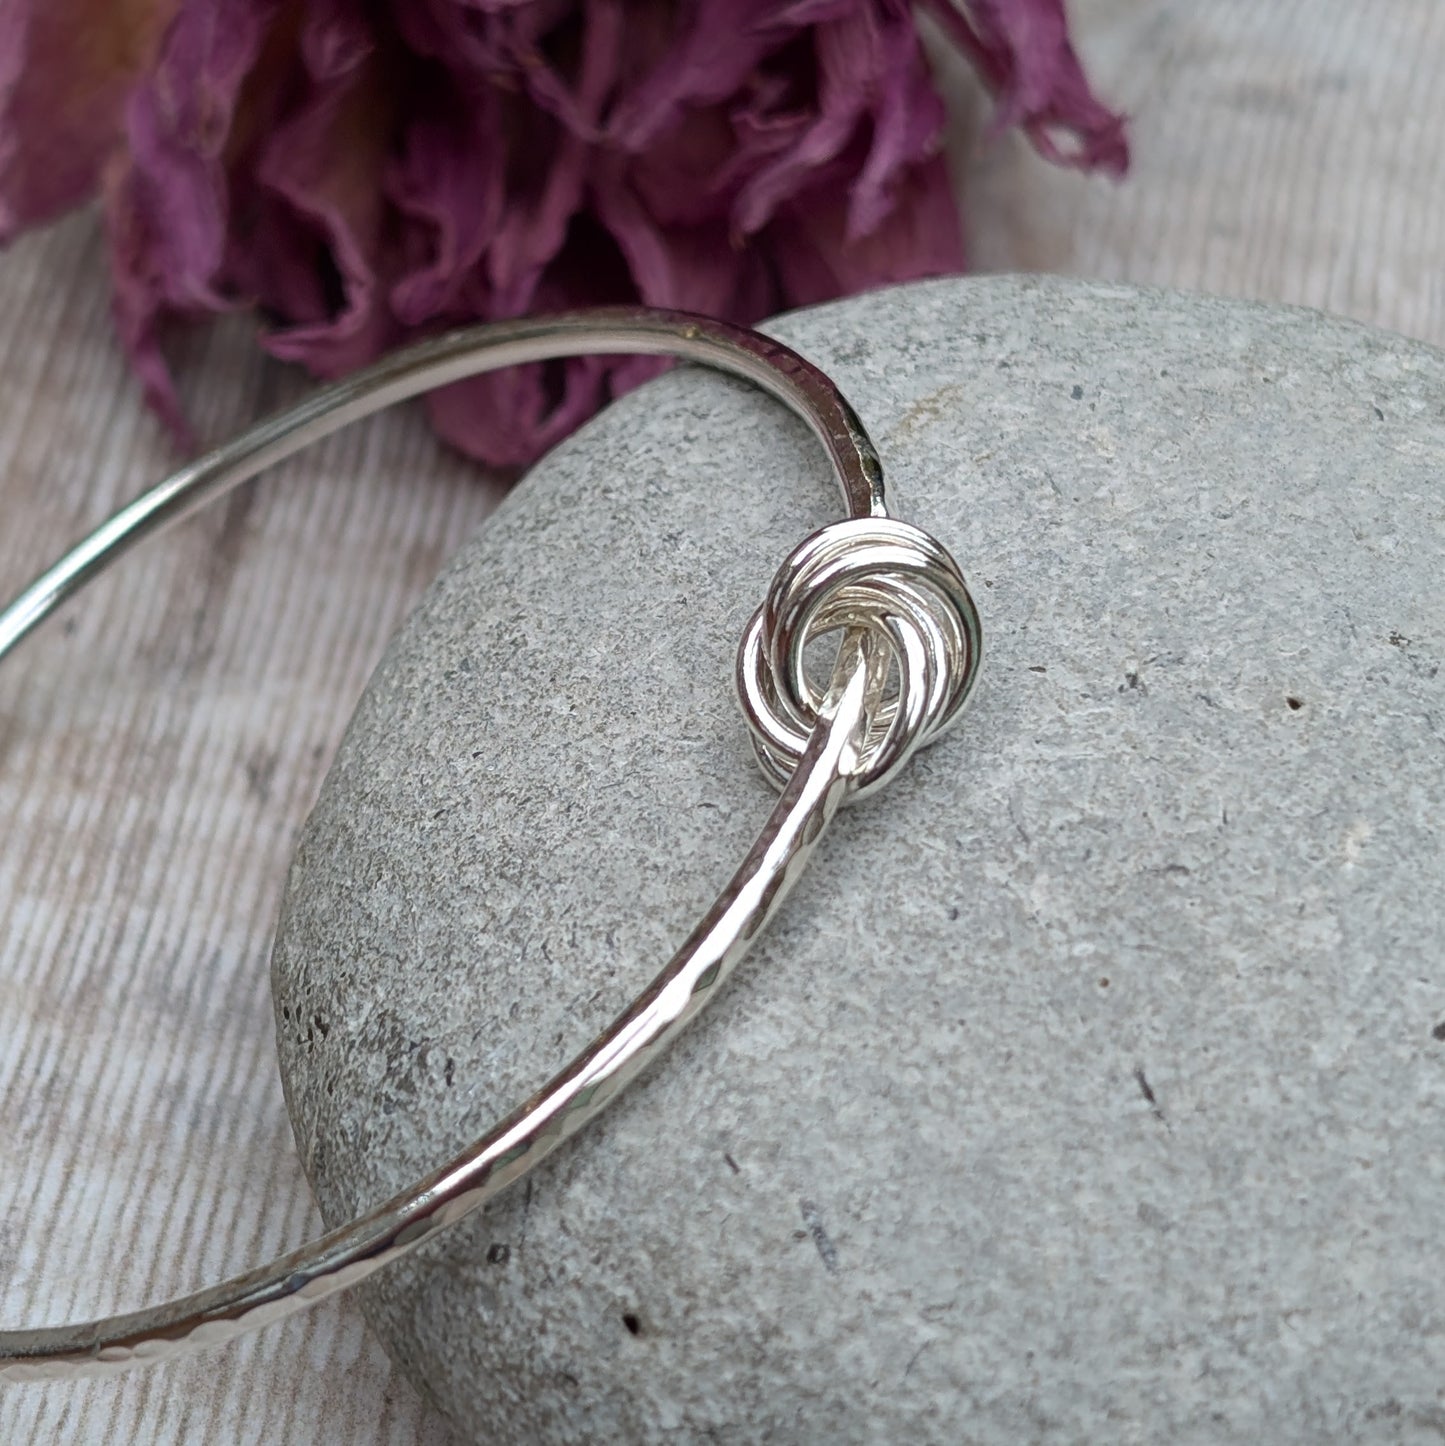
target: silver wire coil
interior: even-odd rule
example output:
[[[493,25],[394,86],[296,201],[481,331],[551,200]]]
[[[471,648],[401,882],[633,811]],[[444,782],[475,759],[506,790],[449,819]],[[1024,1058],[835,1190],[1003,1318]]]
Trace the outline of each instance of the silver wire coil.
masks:
[[[916,752],[939,736],[959,717],[976,681],[980,649],[980,618],[956,561],[936,539],[914,525],[876,515],[832,523],[810,536],[787,558],[746,628],[737,656],[736,690],[763,773],[780,789],[794,773],[817,723],[825,692],[808,674],[806,651],[811,643],[831,632],[854,627],[866,630],[873,689],[861,770],[854,778],[850,797],[861,798],[885,786]]]

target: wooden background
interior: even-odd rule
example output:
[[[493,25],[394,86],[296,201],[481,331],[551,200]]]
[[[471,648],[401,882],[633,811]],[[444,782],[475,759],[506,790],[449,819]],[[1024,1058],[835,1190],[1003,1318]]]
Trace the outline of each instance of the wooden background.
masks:
[[[496,498],[477,472],[438,449],[413,411],[358,426],[151,548],[90,592],[0,673],[0,1285],[0,1323],[46,1323],[128,1308],[234,1273],[303,1240],[319,1225],[295,1156],[274,1063],[265,957],[289,850],[372,662],[411,602]],[[982,269],[1043,269],[1316,305],[1445,344],[1445,85],[1445,5],[1421,0],[1073,0],[1082,47],[1102,91],[1135,115],[1136,170],[1122,188],[1057,173],[1013,140],[979,144],[976,98],[960,80],[955,156],[968,196],[975,263]],[[109,337],[103,261],[92,219],[80,216],[0,257],[0,592],[11,592],[89,526],[168,470],[177,459],[138,398]],[[0,1389],[0,1442],[444,1442],[447,1433],[366,1333],[358,1310],[344,1299],[220,1353],[112,1381]],[[300,377],[259,359],[237,323],[192,338],[180,367],[202,436],[213,441],[305,390]]]

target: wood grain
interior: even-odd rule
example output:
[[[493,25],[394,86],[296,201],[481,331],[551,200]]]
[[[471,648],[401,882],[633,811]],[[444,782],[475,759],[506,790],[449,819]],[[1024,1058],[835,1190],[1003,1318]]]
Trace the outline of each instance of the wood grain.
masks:
[[[240,1270],[300,1241],[319,1226],[293,1149],[274,1064],[265,954],[290,847],[368,670],[409,603],[495,499],[476,471],[436,447],[414,410],[401,410],[339,436],[141,554],[79,601],[0,673],[0,1318],[6,1325],[68,1319],[137,1305]],[[1121,188],[1058,173],[1013,139],[981,140],[979,97],[956,80],[955,164],[967,190],[974,262],[987,269],[1044,269],[1305,303],[1445,343],[1444,89],[1445,11],[1435,0],[1075,0],[1082,47],[1102,90],[1135,114],[1136,172]],[[89,526],[176,461],[110,342],[102,255],[90,218],[80,217],[19,245],[0,262],[0,592],[16,587]],[[367,1335],[357,1308],[343,1300],[215,1356],[109,1382],[23,1387],[0,1392],[0,1441],[429,1443],[446,1433]],[[179,363],[201,434],[215,440],[305,389],[302,379],[257,357],[239,323],[186,339]]]
[[[298,1243],[320,1227],[293,1147],[273,1055],[267,945],[292,842],[369,670],[406,608],[495,498],[474,469],[439,450],[417,414],[401,412],[333,439],[129,560],[21,650],[0,677],[0,1007],[0,1314],[7,1324],[56,1321],[133,1307],[239,1271]],[[7,590],[175,463],[108,339],[103,258],[89,217],[17,247],[0,269],[0,476],[4,477],[0,575]],[[446,1434],[365,1331],[358,1308],[343,1299],[222,1353],[107,1382],[16,1387],[0,1392],[0,1441],[86,1441],[429,1442]],[[194,339],[182,365],[202,434],[216,439],[305,389],[305,382],[260,359],[236,326]]]
[[[1445,123],[1445,88],[1437,82],[1445,57],[1445,9],[1434,0],[1268,0],[1073,0],[1084,52],[1099,89],[1133,117],[1134,163],[1129,180],[1118,186],[1056,171],[1015,135],[989,142],[978,123],[979,103],[959,84],[954,158],[967,189],[972,261],[983,270],[1044,270],[1319,307],[1435,343],[1445,343],[1445,151],[1438,142]]]

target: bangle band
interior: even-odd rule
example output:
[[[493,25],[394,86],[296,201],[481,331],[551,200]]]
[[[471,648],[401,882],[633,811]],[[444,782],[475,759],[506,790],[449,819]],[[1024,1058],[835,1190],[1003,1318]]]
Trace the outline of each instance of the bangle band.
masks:
[[[977,612],[955,561],[928,533],[889,517],[878,455],[856,415],[827,376],[790,349],[758,333],[687,313],[618,308],[490,325],[449,333],[407,349],[265,421],[172,475],[105,522],[0,612],[0,660],[70,596],[132,546],[310,443],[393,403],[467,376],[517,364],[580,354],[668,354],[740,377],[779,399],[811,426],[832,465],[849,516],[814,533],[786,559],[744,633],[735,682],[758,761],[782,795],[733,878],[669,963],[616,1020],[530,1099],[442,1167],[363,1216],[256,1270],[169,1303],[84,1324],[0,1332],[0,1381],[112,1373],[232,1339],[352,1286],[469,1214],[529,1170],[604,1107],[710,999],[779,906],[841,803],[881,787],[911,756],[957,718],[976,681],[982,640]],[[837,661],[825,687],[810,679],[803,663],[806,644],[826,633],[839,633]]]

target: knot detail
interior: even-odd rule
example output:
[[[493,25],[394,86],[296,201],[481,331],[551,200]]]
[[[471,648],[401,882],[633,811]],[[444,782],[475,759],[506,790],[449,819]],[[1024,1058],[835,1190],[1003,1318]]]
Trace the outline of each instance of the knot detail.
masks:
[[[976,681],[981,649],[981,624],[958,564],[939,542],[920,528],[890,518],[873,516],[836,522],[811,535],[786,559],[744,632],[737,659],[736,689],[763,773],[781,789],[799,764],[827,695],[809,675],[804,656],[810,644],[837,630],[862,630],[872,701],[851,794],[858,798],[881,788],[919,750],[955,722]]]

